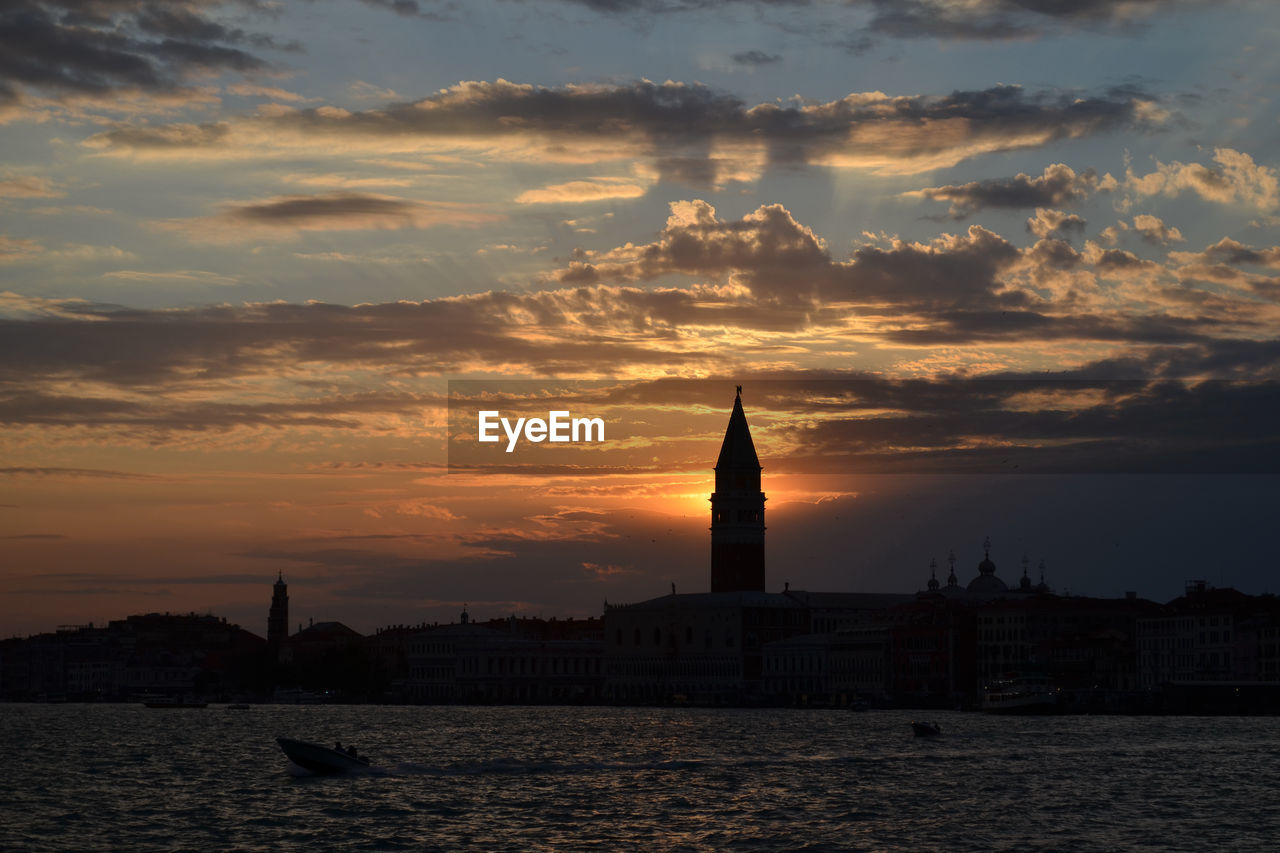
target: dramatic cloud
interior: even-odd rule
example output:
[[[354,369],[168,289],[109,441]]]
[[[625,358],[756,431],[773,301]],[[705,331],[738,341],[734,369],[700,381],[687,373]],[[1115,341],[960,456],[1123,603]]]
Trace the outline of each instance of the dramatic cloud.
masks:
[[[1280,301],[1280,279],[1273,274],[1257,272],[1249,267],[1280,270],[1280,246],[1257,250],[1230,238],[1225,238],[1198,253],[1186,252],[1170,252],[1169,260],[1177,265],[1177,275],[1186,282],[1204,281],[1229,286],[1272,301]]]
[[[918,38],[925,37],[992,40],[1025,38],[1042,34],[1056,27],[1069,26],[1113,29],[1133,26],[1162,11],[1205,4],[1196,0],[1071,0],[1067,2],[1028,2],[1024,0],[969,0],[960,4],[944,0],[855,0],[853,2],[872,6],[875,14],[868,28],[877,33],[902,38]]]
[[[796,417],[787,432],[797,446],[791,460],[842,455],[858,459],[860,472],[1069,473],[1280,473],[1280,443],[1265,425],[1280,414],[1280,385],[1273,383],[1105,381],[1084,382],[1025,376],[1009,380],[884,383],[870,381],[832,382],[826,398],[845,401],[844,412],[828,411],[824,418]]]
[[[1160,218],[1146,214],[1140,214],[1134,217],[1134,228],[1142,237],[1146,241],[1154,245],[1166,245],[1173,242],[1182,242],[1184,238],[1178,228],[1167,226]]]
[[[1043,35],[1057,29],[1072,28],[1104,29],[1124,32],[1134,29],[1157,14],[1178,9],[1209,5],[1206,0],[969,0],[960,3],[954,0],[561,0],[606,14],[671,13],[746,6],[791,8],[830,6],[839,12],[849,7],[869,9],[871,16],[865,30],[874,34],[906,39],[927,38],[992,40],[1023,39]],[[385,5],[389,0],[372,0]]]
[[[536,374],[625,371],[650,364],[714,363],[720,359],[688,340],[654,338],[654,324],[672,326],[699,319],[698,304],[719,322],[715,293],[646,291],[605,287],[524,294],[497,292],[414,303],[403,302],[351,307],[320,303],[297,305],[274,303],[169,311],[122,310],[70,301],[31,304],[22,319],[0,321],[0,387],[26,388],[6,409],[10,413],[63,405],[65,397],[54,398],[50,389],[69,378],[124,387],[208,385],[235,378],[268,378],[281,375],[286,364],[299,368],[341,364],[350,370],[435,376],[497,364]],[[99,410],[114,405],[105,399],[76,398],[75,405]],[[762,322],[777,323],[779,318],[762,313]]]
[[[323,152],[340,145],[343,150],[373,154],[471,151],[481,157],[581,164],[647,158],[666,179],[687,180],[690,161],[721,162],[730,170],[759,159],[770,164],[811,164],[871,170],[881,174],[909,174],[947,166],[985,153],[1023,148],[1125,128],[1143,129],[1158,121],[1145,97],[1130,93],[1094,96],[1060,93],[1029,93],[1014,85],[935,96],[891,96],[878,92],[857,93],[827,103],[765,103],[749,107],[734,96],[699,85],[642,81],[625,86],[573,86],[548,88],[502,81],[462,83],[419,101],[359,112],[333,107],[295,109],[278,105],[255,117],[196,125],[124,126],[92,136],[85,144],[103,151],[140,157],[251,157]]]
[[[1024,250],[979,225],[925,242],[891,239],[855,247],[843,261],[833,258],[824,240],[780,205],[765,205],[737,220],[722,219],[707,201],[673,202],[666,224],[652,242],[577,253],[577,260],[551,274],[557,289],[472,294],[422,301],[356,305],[267,303],[146,311],[10,295],[0,301],[10,319],[0,321],[0,422],[15,430],[39,430],[41,443],[62,435],[84,442],[92,429],[115,430],[121,442],[176,442],[206,436],[288,430],[348,432],[371,436],[423,434],[422,412],[441,406],[440,392],[412,386],[427,379],[462,374],[643,377],[674,371],[686,374],[730,373],[767,364],[783,371],[828,364],[833,348],[873,353],[888,370],[921,371],[935,348],[951,363],[982,371],[1040,364],[1048,340],[1076,348],[1075,362],[1054,361],[1055,369],[1159,346],[1195,350],[1270,339],[1280,308],[1250,297],[1266,290],[1261,282],[1244,281],[1236,297],[1174,285],[1191,265],[1280,264],[1280,250],[1256,250],[1226,240],[1196,255],[1170,256],[1178,269],[1089,242],[1081,253],[1051,236]],[[354,216],[402,216],[403,208],[324,207],[275,200],[241,208],[246,226],[308,228]],[[693,276],[696,282],[670,286],[659,279]],[[122,277],[150,281],[147,273],[123,271]]]
[[[1084,199],[1094,192],[1114,190],[1118,183],[1109,173],[1100,178],[1093,169],[1078,174],[1063,163],[1049,165],[1042,175],[1034,178],[1022,173],[1008,179],[991,179],[964,184],[924,188],[903,194],[909,197],[922,197],[951,203],[948,215],[954,219],[962,219],[984,209],[1027,209],[1045,207],[1061,207]]]
[[[1077,215],[1066,213],[1062,211],[1043,208],[1037,208],[1035,216],[1027,220],[1027,230],[1038,237],[1045,238],[1057,233],[1065,235],[1082,235],[1086,226],[1086,221]]]
[[[673,273],[719,277],[740,270],[751,275],[753,288],[763,287],[763,282],[795,274],[799,277],[826,268],[830,262],[824,243],[810,230],[800,225],[782,205],[763,206],[736,223],[718,219],[715,209],[704,200],[672,202],[670,216],[657,241],[643,246],[628,245],[605,253],[582,253],[583,258],[556,275],[564,283],[596,282],[602,280],[627,281],[648,280]]]
[[[260,239],[265,233],[269,236],[288,236],[300,231],[366,230],[389,230],[443,226],[473,226],[498,220],[500,216],[467,205],[417,202],[391,196],[346,192],[339,192],[312,196],[282,196],[252,202],[228,205],[222,213],[212,217],[161,222],[156,225],[165,230],[178,231],[197,242],[225,242]]]
[[[87,3],[76,0],[9,0],[0,11],[0,98],[20,103],[26,91],[95,102],[110,109],[113,98],[123,94],[178,95],[186,91],[193,76],[226,72],[253,72],[268,69],[268,63],[246,49],[285,48],[267,37],[220,24],[209,13],[222,5],[221,0],[101,0]]]
[[[1233,239],[1225,237],[1218,242],[1208,247],[1198,255],[1175,253],[1170,256],[1183,262],[1194,260],[1207,263],[1223,263],[1237,265],[1258,265],[1280,270],[1280,246],[1263,249],[1256,249]]]
[[[720,220],[711,204],[701,200],[673,203],[667,224],[655,242],[642,246],[629,245],[603,253],[584,253],[556,276],[563,283],[649,280],[672,274],[708,276],[746,287],[755,297],[780,304],[821,299],[869,305],[915,306],[966,303],[996,304],[996,274],[1019,259],[1018,250],[999,236],[974,225],[964,236],[945,235],[929,245],[895,240],[887,250],[870,245],[856,249],[848,262],[834,262],[822,240],[780,205],[765,205],[736,222]],[[1022,301],[1017,295],[1010,296],[1010,304]]]
[[[1274,168],[1256,164],[1250,155],[1228,148],[1216,148],[1212,157],[1218,168],[1193,163],[1187,164],[1176,161],[1166,164],[1156,160],[1156,171],[1143,176],[1137,175],[1132,168],[1127,169],[1125,189],[1138,197],[1159,195],[1176,196],[1185,191],[1191,191],[1208,200],[1226,204],[1236,203],[1263,211],[1271,211],[1280,205],[1280,180]]]
[[[516,197],[515,202],[522,204],[539,204],[554,203],[569,204],[614,199],[637,198],[644,195],[647,188],[628,180],[620,179],[606,180],[574,181],[525,191]]]

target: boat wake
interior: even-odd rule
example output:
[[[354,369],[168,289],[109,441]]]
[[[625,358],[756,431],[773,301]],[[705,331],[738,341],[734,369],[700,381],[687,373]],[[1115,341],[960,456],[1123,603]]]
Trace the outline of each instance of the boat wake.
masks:
[[[404,763],[384,768],[389,775],[455,777],[459,776],[547,774],[556,775],[570,775],[603,772],[639,772],[643,771],[672,772],[696,771],[731,765],[738,766],[743,762],[689,759],[673,759],[627,762],[563,762],[509,758],[494,758],[487,761],[436,766],[411,763]]]
[[[287,764],[286,771],[290,776],[297,778],[331,778],[351,776],[382,776],[395,775],[392,768],[371,765],[346,769],[340,774],[318,772],[308,769],[291,761]]]
[[[661,758],[614,761],[564,761],[499,757],[483,760],[436,765],[408,762],[346,768],[342,775],[394,777],[437,777],[444,778],[492,776],[624,774],[635,773],[707,773],[712,774],[746,768],[786,767],[803,764],[860,763],[866,760],[860,757],[775,755],[750,758],[711,757],[683,759]],[[291,763],[289,772],[295,776],[320,776]]]

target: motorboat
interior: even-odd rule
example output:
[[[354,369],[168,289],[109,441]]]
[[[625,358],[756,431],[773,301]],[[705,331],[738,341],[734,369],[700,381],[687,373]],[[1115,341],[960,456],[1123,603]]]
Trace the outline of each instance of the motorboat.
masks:
[[[325,775],[333,775],[371,769],[368,758],[354,754],[354,747],[351,752],[345,750],[326,747],[321,745],[277,736],[277,742],[282,750],[293,763],[316,774]]]
[[[936,737],[941,735],[941,729],[939,725],[933,722],[925,721],[912,721],[911,726],[916,737]]]

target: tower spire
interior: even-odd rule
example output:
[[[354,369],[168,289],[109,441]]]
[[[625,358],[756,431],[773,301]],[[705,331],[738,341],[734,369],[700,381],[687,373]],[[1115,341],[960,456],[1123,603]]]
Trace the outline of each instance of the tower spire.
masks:
[[[761,469],[741,401],[742,386],[738,385],[732,410],[714,471],[715,489],[710,498],[712,517],[711,529],[712,545],[711,592],[765,591],[764,531],[764,504],[766,499],[761,487]]]
[[[273,594],[268,619],[267,637],[269,645],[274,649],[278,649],[283,640],[287,638],[288,614],[288,605],[287,584],[283,581],[282,570],[278,572],[278,578],[273,587]]]

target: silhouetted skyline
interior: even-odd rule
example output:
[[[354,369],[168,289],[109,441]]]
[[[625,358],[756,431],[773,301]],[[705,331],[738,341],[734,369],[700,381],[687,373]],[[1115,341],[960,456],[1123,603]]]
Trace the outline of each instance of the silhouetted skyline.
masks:
[[[0,166],[0,635],[22,634],[140,612],[210,611],[258,625],[263,579],[292,578],[291,613],[358,627],[452,619],[464,602],[483,614],[592,616],[602,604],[705,583],[707,508],[727,389],[744,385],[755,445],[768,471],[768,587],[895,591],[916,588],[950,549],[972,570],[990,534],[997,565],[1044,559],[1055,586],[1082,593],[1173,598],[1189,576],[1260,593],[1271,584],[1267,535],[1278,493],[1275,439],[1280,193],[1271,36],[1280,20],[1272,3],[1158,1],[1100,4],[808,2],[385,2],[172,4],[127,0],[87,13],[70,0],[19,0],[0,11]],[[520,472],[448,468],[450,382],[547,382],[549,377],[600,382],[579,413],[606,419],[610,439]]]

